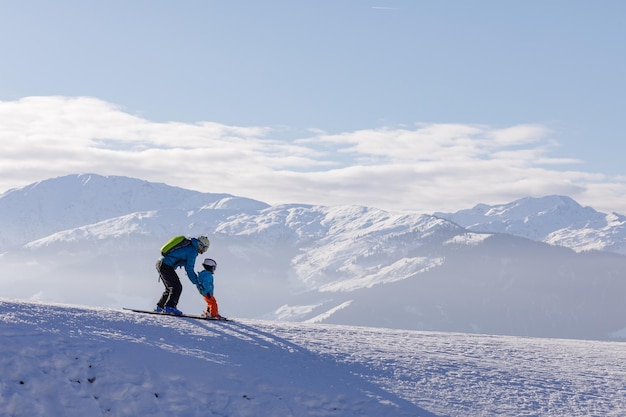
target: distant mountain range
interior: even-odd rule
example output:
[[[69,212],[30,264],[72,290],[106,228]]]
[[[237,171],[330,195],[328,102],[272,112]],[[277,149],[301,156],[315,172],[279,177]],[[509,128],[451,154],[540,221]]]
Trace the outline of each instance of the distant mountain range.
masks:
[[[481,205],[454,213],[414,214],[393,213],[361,206],[268,205],[262,202],[226,194],[203,193],[131,178],[82,174],[49,179],[0,195],[0,278],[3,296],[109,307],[152,307],[162,290],[153,266],[161,246],[170,236],[207,234],[213,241],[207,255],[217,260],[216,293],[222,312],[234,316],[428,330],[455,331],[534,336],[609,339],[626,329],[626,244],[625,217],[617,213],[603,214],[563,196],[526,198],[502,205]],[[184,290],[179,308],[192,311],[202,309],[202,300],[181,271]]]
[[[491,233],[505,233],[572,249],[578,252],[596,250],[626,254],[626,217],[616,213],[607,214],[599,212],[590,207],[583,207],[569,197],[561,196],[548,196],[540,198],[525,198],[506,204],[492,206],[480,204],[471,209],[463,210],[453,213],[435,213],[434,215],[454,222],[472,231]]]

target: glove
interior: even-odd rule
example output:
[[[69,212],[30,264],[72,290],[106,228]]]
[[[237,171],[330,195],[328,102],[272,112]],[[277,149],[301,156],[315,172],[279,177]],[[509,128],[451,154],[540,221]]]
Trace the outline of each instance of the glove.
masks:
[[[205,290],[202,284],[201,283],[197,283],[199,284],[196,284],[196,286],[198,290],[201,295],[204,295]]]

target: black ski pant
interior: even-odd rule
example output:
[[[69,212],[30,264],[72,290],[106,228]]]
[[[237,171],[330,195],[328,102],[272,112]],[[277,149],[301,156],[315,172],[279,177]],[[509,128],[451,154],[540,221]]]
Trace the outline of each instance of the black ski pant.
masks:
[[[157,303],[158,306],[162,308],[166,306],[176,308],[183,289],[182,284],[174,268],[160,261],[157,264],[157,269],[159,273],[160,279],[164,285],[165,289],[160,299]]]

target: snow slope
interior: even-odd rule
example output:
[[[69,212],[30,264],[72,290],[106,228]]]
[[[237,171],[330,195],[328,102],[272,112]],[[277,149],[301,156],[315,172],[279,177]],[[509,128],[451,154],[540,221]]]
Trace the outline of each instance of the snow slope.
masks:
[[[232,323],[211,322],[84,307],[32,303],[3,299],[0,303],[0,415],[9,417],[136,416],[255,416],[344,416],[465,416],[623,416],[626,412],[626,349],[624,343],[510,337],[393,330],[332,325],[271,322],[242,319]]]

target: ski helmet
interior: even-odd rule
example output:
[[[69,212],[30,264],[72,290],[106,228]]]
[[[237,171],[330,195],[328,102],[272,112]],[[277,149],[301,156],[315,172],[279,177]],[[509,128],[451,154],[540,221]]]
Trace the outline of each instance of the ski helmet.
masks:
[[[201,246],[203,246],[205,250],[209,248],[210,244],[210,243],[209,239],[205,236],[199,236],[197,239]]]
[[[214,272],[217,266],[217,264],[215,260],[208,258],[206,258],[203,262],[203,266],[208,270],[212,272]]]

